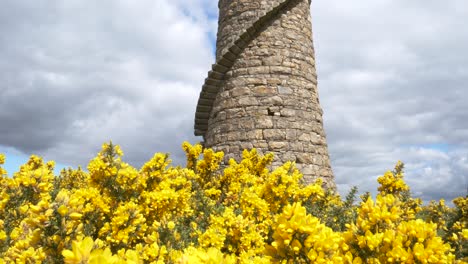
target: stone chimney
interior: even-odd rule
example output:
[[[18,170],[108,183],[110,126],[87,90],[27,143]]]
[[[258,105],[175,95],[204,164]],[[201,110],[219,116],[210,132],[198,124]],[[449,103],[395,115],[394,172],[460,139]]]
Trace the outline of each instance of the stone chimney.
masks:
[[[206,146],[226,153],[226,161],[230,158],[240,159],[243,149],[255,148],[261,153],[273,152],[275,156],[273,167],[277,167],[287,161],[295,161],[297,166],[304,175],[304,183],[311,183],[320,176],[329,188],[335,188],[334,177],[331,169],[318,94],[309,0],[219,0],[219,24],[217,40],[216,62],[209,72],[201,91],[195,118],[195,135],[203,136]]]

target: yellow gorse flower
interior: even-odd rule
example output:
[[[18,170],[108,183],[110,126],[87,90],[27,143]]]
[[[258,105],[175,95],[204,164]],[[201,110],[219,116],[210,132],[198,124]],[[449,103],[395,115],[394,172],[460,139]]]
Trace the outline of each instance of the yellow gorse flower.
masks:
[[[72,251],[68,250],[65,250],[61,253],[63,254],[65,263],[75,264],[78,263],[88,263],[94,244],[94,243],[92,239],[93,238],[87,237],[81,241],[74,241],[72,244]]]

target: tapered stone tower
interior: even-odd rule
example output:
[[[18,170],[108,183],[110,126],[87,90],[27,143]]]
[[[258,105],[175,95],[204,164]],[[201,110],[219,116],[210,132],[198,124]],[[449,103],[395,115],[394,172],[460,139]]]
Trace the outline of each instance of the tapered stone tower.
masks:
[[[209,73],[202,88],[196,112],[195,123],[195,135],[204,136],[205,146],[224,151],[227,159],[232,158],[239,160],[243,149],[255,148],[262,153],[272,152],[276,155],[273,166],[278,166],[287,161],[295,161],[303,174],[306,183],[311,183],[318,177],[322,177],[329,188],[336,188],[330,164],[317,90],[317,82],[311,24],[310,0],[219,0],[219,26],[217,40],[216,62]]]

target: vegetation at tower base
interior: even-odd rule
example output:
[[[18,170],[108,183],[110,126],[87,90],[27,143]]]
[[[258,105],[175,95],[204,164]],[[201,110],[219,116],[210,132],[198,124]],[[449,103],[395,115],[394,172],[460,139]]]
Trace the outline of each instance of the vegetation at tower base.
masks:
[[[268,168],[273,158],[271,154],[261,156],[254,150],[243,152],[243,159],[239,164],[232,160],[227,168],[221,173],[218,168],[224,154],[185,143],[183,147],[187,155],[187,167],[171,167],[168,154],[157,154],[139,170],[122,161],[123,153],[117,145],[104,144],[102,150],[88,165],[88,171],[64,169],[58,177],[53,175],[54,162],[45,162],[35,155],[10,178],[1,166],[6,158],[0,154],[0,263],[321,263],[468,263],[468,196],[455,199],[453,208],[447,207],[442,200],[423,207],[420,200],[412,198],[403,177],[403,163],[398,163],[393,171],[389,171],[379,178],[379,193],[375,199],[367,195],[361,197],[361,202],[355,202],[355,188],[343,201],[338,195],[322,189],[320,181],[306,186],[301,183],[301,173],[289,162],[271,172]]]

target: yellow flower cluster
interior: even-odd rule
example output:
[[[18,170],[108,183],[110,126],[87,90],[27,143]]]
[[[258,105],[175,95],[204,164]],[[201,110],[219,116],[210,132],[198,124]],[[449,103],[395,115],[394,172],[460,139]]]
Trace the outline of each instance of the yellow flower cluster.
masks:
[[[3,177],[3,176],[7,174],[6,170],[1,167],[0,168],[0,182],[1,180]],[[5,155],[0,153],[0,165],[3,165],[5,162]]]
[[[437,236],[437,224],[423,222],[421,219],[406,221],[402,219],[403,212],[400,206],[400,201],[392,195],[388,195],[384,196],[378,195],[375,204],[370,197],[358,210],[359,214],[356,223],[349,225],[349,229],[344,233],[346,243],[351,246],[351,252],[355,255],[367,260],[370,263],[453,263],[454,257],[450,252],[450,245],[444,242],[441,237]]]
[[[403,178],[403,164],[399,162],[396,167],[379,178],[379,193],[375,199],[367,195],[359,205],[355,201],[356,188],[343,200],[332,191],[323,189],[321,180],[307,187],[301,183],[302,176],[293,163],[289,162],[271,172],[269,168],[274,157],[270,154],[261,157],[256,150],[244,151],[242,161],[229,160],[229,165],[221,169],[222,153],[187,143],[182,145],[187,157],[186,168],[169,166],[171,162],[167,154],[158,153],[138,170],[123,161],[123,153],[119,146],[106,142],[96,157],[87,166],[88,171],[65,169],[56,177],[53,173],[54,162],[45,163],[40,157],[34,156],[10,178],[1,166],[6,158],[0,154],[0,263],[350,263],[467,263],[468,253],[468,197],[460,197],[454,200],[455,208],[450,208],[442,201],[423,207],[419,199],[413,199]]]
[[[401,217],[405,220],[410,220],[415,219],[417,213],[421,210],[421,206],[422,202],[421,199],[415,199],[411,198],[409,186],[404,182],[403,175],[403,171],[404,165],[400,160],[396,165],[394,170],[386,172],[384,175],[378,178],[380,185],[378,188],[380,195],[392,195],[400,201],[402,202],[400,206],[403,211]]]
[[[403,177],[403,170],[404,164],[400,161],[396,164],[394,172],[390,171],[387,172],[382,176],[378,178],[378,181],[380,185],[377,189],[383,194],[399,194],[401,193],[409,190],[409,186],[404,182]]]
[[[347,252],[348,247],[344,242],[342,235],[321,223],[319,219],[308,214],[305,209],[299,202],[286,206],[276,222],[273,225],[273,242],[267,248],[268,255],[272,256],[272,261],[280,263],[284,260],[289,260],[295,263],[343,263],[347,261],[352,264],[353,259],[352,255]]]
[[[468,195],[465,197],[458,197],[452,202],[456,205],[456,209],[452,218],[455,220],[450,221],[446,228],[447,232],[445,237],[449,240],[451,245],[456,251],[456,256],[464,259],[464,261],[468,262]]]
[[[53,211],[50,207],[52,198],[50,193],[53,189],[53,183],[54,177],[53,173],[54,163],[52,162],[44,163],[40,157],[33,155],[25,165],[21,166],[20,171],[15,173],[13,178],[4,178],[2,184],[0,192],[2,212],[0,216],[0,220],[2,228],[0,236],[3,238],[2,251],[0,256],[7,262],[24,263],[37,263],[45,260],[49,249],[41,246],[42,243],[50,245],[51,241],[49,237],[43,237],[43,230],[48,228]]]

